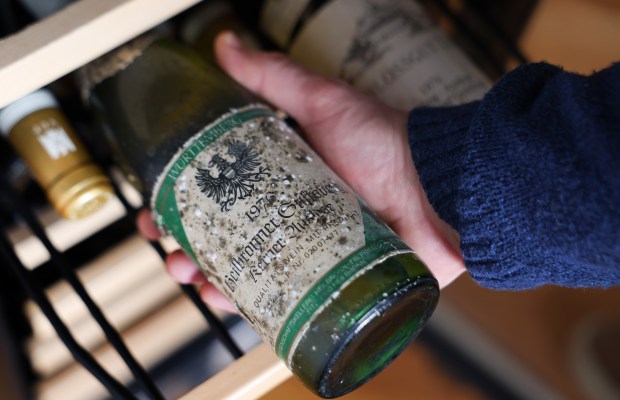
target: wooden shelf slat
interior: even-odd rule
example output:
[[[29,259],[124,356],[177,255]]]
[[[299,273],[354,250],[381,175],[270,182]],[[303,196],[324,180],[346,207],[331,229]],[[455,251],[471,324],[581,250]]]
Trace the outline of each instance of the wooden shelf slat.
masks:
[[[136,36],[150,29],[200,1],[199,0],[82,0],[70,5],[53,15],[35,24],[0,42],[0,108],[5,106],[36,89],[46,85],[67,74]]]
[[[253,400],[262,396],[292,376],[292,374],[267,344],[262,343],[229,366],[194,389],[179,400],[223,399],[230,400]]]

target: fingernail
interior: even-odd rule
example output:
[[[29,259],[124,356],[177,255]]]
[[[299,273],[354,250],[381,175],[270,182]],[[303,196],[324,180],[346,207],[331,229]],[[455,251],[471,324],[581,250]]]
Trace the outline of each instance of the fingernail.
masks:
[[[190,279],[190,283],[193,284],[201,284],[207,281],[204,275],[201,271],[196,271],[192,276]]]
[[[237,35],[233,32],[231,31],[227,31],[222,34],[222,39],[225,45],[232,48],[236,49],[240,49],[243,47],[241,41]]]

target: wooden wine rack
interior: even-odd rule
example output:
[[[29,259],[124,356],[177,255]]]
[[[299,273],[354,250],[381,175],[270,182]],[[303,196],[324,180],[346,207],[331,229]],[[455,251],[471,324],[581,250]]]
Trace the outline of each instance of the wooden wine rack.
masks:
[[[79,0],[49,17],[24,29],[0,42],[0,109],[27,94],[58,79],[138,35],[154,27],[199,2],[199,0]],[[184,400],[203,399],[254,399],[263,395],[290,376],[290,372],[266,345],[262,344],[183,397]],[[188,318],[197,318],[196,313],[181,305],[176,305],[173,311],[152,318],[124,334],[128,344],[147,368],[157,362],[148,353],[158,349],[163,343],[148,341],[148,327],[164,328],[179,325],[178,321]],[[78,385],[85,371],[77,367],[75,373],[65,378],[58,376],[42,381],[38,390],[41,397],[54,398],[72,398],[68,393]],[[119,360],[112,356],[113,350],[104,348],[94,354],[106,369],[113,371],[123,369]],[[171,332],[167,342],[178,345],[180,340],[189,340],[185,331]],[[51,229],[62,230],[67,233],[74,231],[73,226],[65,221],[57,221]],[[120,205],[114,204],[111,219],[118,218]],[[198,330],[204,322],[200,321],[199,326],[183,324],[187,330]],[[126,374],[119,378],[127,383],[131,376]]]
[[[0,42],[0,108],[15,100],[67,74],[136,36],[150,29],[191,6],[197,4],[201,0],[79,0],[45,19]]]
[[[605,291],[587,290],[577,292],[559,288],[547,288],[527,293],[495,293],[483,290],[465,279],[460,279],[442,294],[442,304],[454,305],[460,319],[443,310],[436,312],[435,324],[444,327],[442,333],[449,335],[490,371],[506,377],[505,383],[519,393],[525,389],[532,398],[585,398],[570,368],[569,352],[567,348],[572,330],[588,315],[606,313],[617,317],[620,292],[618,288]],[[28,93],[52,82],[119,45],[196,4],[200,0],[80,0],[52,16],[0,42],[0,108]],[[567,69],[585,73],[604,67],[619,57],[617,40],[620,24],[620,7],[611,5],[609,1],[561,0],[543,0],[520,39],[522,49],[534,61],[544,58],[549,61],[564,65]],[[182,400],[223,399],[257,399],[290,377],[290,373],[265,344],[259,346],[184,396]],[[151,332],[165,329],[169,347],[188,339],[187,332],[203,330],[204,322],[177,324],[197,317],[191,308],[175,302],[170,309],[124,333],[128,344],[147,368],[156,363],[148,357],[163,344],[158,341],[148,340]],[[70,380],[62,380],[60,375],[42,382],[39,394],[48,393],[47,398],[77,398],[69,395],[87,372],[77,371]],[[112,357],[113,349],[103,348],[93,354],[107,370],[121,369],[119,360]],[[58,236],[71,243],[73,226],[58,220],[47,230],[58,231]],[[122,214],[121,205],[112,204],[106,221],[96,221],[102,226]],[[24,253],[28,253],[35,259],[45,255],[38,255],[24,242]],[[532,395],[532,382],[537,383],[539,396]],[[472,328],[484,329],[483,337]],[[126,382],[130,379],[127,374],[118,378]],[[180,329],[170,332],[174,324]],[[515,368],[523,363],[527,368]]]

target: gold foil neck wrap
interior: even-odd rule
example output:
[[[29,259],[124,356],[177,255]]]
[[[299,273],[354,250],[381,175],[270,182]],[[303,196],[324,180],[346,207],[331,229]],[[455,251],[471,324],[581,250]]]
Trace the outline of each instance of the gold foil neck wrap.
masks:
[[[71,219],[80,219],[88,216],[99,210],[107,201],[110,197],[113,190],[108,179],[97,165],[93,164],[86,164],[70,172],[59,180],[52,186],[48,190],[48,197],[50,201],[64,218]]]
[[[36,111],[21,119],[9,132],[8,139],[45,191],[50,202],[61,216],[70,219],[76,219],[86,217],[101,208],[113,192],[109,179],[92,160],[87,150],[75,134],[61,112],[55,107]]]
[[[141,55],[144,50],[152,44],[158,37],[155,33],[148,33],[138,37],[94,60],[77,71],[77,75],[82,98],[87,103],[91,90],[98,84],[107,78],[111,77],[131,64],[135,59]]]

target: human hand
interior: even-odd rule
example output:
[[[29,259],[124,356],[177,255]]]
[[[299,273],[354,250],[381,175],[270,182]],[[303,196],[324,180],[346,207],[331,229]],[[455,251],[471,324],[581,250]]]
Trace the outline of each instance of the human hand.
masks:
[[[418,255],[435,275],[441,288],[445,286],[465,271],[460,253],[458,234],[439,218],[426,199],[411,157],[406,130],[407,114],[388,107],[340,82],[311,73],[297,65],[280,53],[268,53],[244,49],[236,36],[228,32],[217,36],[215,47],[218,62],[225,71],[244,86],[295,118],[302,128],[306,139],[338,175],[346,181],[357,193]],[[168,256],[167,265],[170,274],[181,282],[202,284],[201,295],[204,301],[216,307],[232,310],[232,306],[210,285],[188,257],[179,251]],[[142,213],[138,219],[138,226],[146,237],[156,240],[158,233],[148,213]]]

